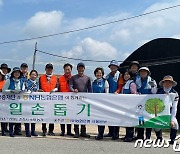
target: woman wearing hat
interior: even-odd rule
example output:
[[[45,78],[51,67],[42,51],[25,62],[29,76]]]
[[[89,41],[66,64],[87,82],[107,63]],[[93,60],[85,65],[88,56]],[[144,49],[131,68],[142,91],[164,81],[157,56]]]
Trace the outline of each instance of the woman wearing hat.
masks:
[[[170,114],[171,112],[171,125],[170,140],[171,138],[170,144],[173,144],[176,137],[177,131],[179,127],[176,117],[178,101],[179,100],[179,96],[178,93],[172,88],[175,87],[177,84],[177,82],[173,80],[173,77],[169,75],[168,75],[164,77],[163,80],[160,81],[159,84],[161,88],[159,90],[158,88],[157,94],[168,94],[173,93],[175,94],[175,98],[172,104],[171,105]],[[162,132],[160,129],[159,134],[159,135],[162,139]]]
[[[157,90],[157,85],[155,80],[150,77],[151,74],[148,67],[141,67],[138,71],[138,72],[140,76],[141,77],[136,79],[137,90],[139,94],[156,94]],[[144,139],[144,128],[137,128],[137,138],[140,139]],[[150,139],[151,135],[151,130],[153,129],[149,128],[146,128],[146,139]]]
[[[13,71],[11,74],[10,79],[6,80],[5,84],[2,91],[6,93],[13,93],[17,94],[25,90],[25,85],[21,78],[22,74],[22,72],[21,72],[19,67],[15,67],[14,66]],[[9,123],[9,131],[10,137],[14,137],[15,135],[19,135],[18,133],[13,130],[17,128],[13,128],[15,127],[13,126],[17,127],[19,125],[14,123]]]
[[[5,83],[5,75],[1,69],[0,70],[0,92],[2,92],[3,87]],[[6,130],[5,125],[6,127],[7,123],[3,123],[2,121],[1,126],[1,128],[2,136],[6,136]]]
[[[118,93],[122,90],[120,90],[117,92],[119,80],[120,79],[120,75],[121,75],[119,71],[118,70],[119,66],[117,61],[116,60],[112,60],[109,65],[108,67],[109,67],[111,72],[106,76],[106,80],[108,81],[109,85],[109,93]],[[104,137],[112,137],[113,140],[117,140],[119,137],[119,126],[108,126],[109,130],[109,133],[104,135]],[[121,87],[122,89],[122,86]]]
[[[0,69],[1,69],[5,76],[5,80],[9,79],[9,75],[7,75],[11,72],[11,68],[9,68],[7,64],[3,63],[3,65],[2,63]]]

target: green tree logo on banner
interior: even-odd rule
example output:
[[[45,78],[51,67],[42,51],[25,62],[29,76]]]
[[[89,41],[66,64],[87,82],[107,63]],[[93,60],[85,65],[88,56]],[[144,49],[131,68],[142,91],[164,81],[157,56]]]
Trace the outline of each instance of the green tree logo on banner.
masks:
[[[146,111],[151,114],[155,114],[155,117],[157,117],[157,113],[158,114],[164,111],[165,107],[164,103],[161,99],[157,98],[153,98],[149,99],[146,101],[145,108]]]

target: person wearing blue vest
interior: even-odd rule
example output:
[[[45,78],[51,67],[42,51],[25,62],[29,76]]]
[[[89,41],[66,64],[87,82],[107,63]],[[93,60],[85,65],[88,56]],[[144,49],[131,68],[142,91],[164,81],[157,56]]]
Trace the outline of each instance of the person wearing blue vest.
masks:
[[[140,94],[156,94],[157,90],[157,85],[155,80],[150,77],[151,74],[148,67],[141,67],[138,72],[140,76],[140,78],[136,79],[136,83],[139,95]],[[144,139],[144,128],[137,128],[137,139]],[[149,128],[146,128],[146,139],[150,139],[151,135],[151,130],[153,129]]]
[[[23,72],[21,72],[19,67],[14,67],[10,77],[10,79],[6,80],[5,84],[2,91],[6,93],[12,93],[17,94],[23,92],[21,91],[25,91],[25,85],[22,79],[21,80],[22,73]],[[17,131],[16,133],[16,129],[14,129],[19,125],[15,123],[9,123],[9,131],[10,137],[14,137],[15,135],[19,135]],[[14,127],[15,125],[15,128]]]
[[[110,68],[111,72],[107,75],[105,79],[108,81],[109,85],[109,93],[115,93],[118,88],[118,83],[120,76],[120,72],[118,70],[119,66],[117,61],[116,60],[112,60],[109,65],[108,67]],[[112,137],[113,140],[115,140],[119,138],[119,126],[109,126],[109,133],[103,136],[106,137]]]
[[[92,89],[93,93],[109,93],[109,85],[107,81],[108,80],[106,80],[103,78],[104,74],[104,69],[100,67],[97,67],[94,72],[94,74],[96,78],[93,82],[92,85]],[[100,140],[104,138],[103,137],[105,126],[98,126],[98,134],[95,138],[96,140]]]
[[[132,72],[128,70],[126,70],[123,74],[124,84],[122,88],[122,92],[120,93],[125,94],[137,94],[137,87],[134,81],[134,77],[133,79],[134,76]],[[124,142],[129,142],[133,141],[134,131],[134,127],[126,127],[126,134],[124,138],[123,137]]]
[[[140,69],[140,63],[137,61],[132,61],[129,66],[129,68],[128,68],[131,73],[132,71],[133,77],[134,82],[136,82],[137,79],[140,78],[139,74],[138,73],[139,67]],[[134,137],[132,138],[136,138],[137,128],[135,128],[135,131],[133,130]]]
[[[26,87],[27,92],[33,93],[31,92],[37,92],[39,89],[39,83],[37,82],[38,72],[36,70],[32,70],[30,73],[30,78],[27,80],[26,85],[27,89]],[[38,136],[38,135],[35,130],[35,123],[31,123],[31,134],[30,132],[29,123],[25,123],[26,136],[29,137],[32,135],[33,136]]]
[[[28,65],[26,63],[22,63],[20,67],[20,69],[22,73],[21,79],[25,84],[27,82],[28,78]],[[15,131],[16,135],[22,135],[21,130],[21,123],[17,123],[15,129]],[[28,134],[27,136],[29,136]]]
[[[168,75],[164,77],[163,80],[160,81],[159,84],[161,88],[158,89],[157,94],[168,94],[168,95],[172,93],[173,93],[175,97],[172,98],[174,99],[171,105],[169,106],[171,106],[170,110],[171,116],[171,124],[170,139],[171,139],[170,144],[173,144],[177,134],[177,129],[178,131],[179,127],[176,117],[178,101],[179,101],[179,97],[178,93],[172,88],[175,87],[177,84],[176,80],[175,82],[172,76]],[[162,140],[162,130],[160,130],[156,132],[156,135],[158,135],[158,139]]]

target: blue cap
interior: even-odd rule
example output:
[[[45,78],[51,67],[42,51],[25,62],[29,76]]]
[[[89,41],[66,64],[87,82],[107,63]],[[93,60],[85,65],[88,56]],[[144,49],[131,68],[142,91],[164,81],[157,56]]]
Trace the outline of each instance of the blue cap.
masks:
[[[77,68],[81,66],[85,68],[85,64],[81,62],[77,64]]]
[[[119,67],[118,62],[119,61],[113,60],[112,60],[109,65],[108,67],[110,67],[112,65]]]
[[[20,68],[18,67],[14,67],[13,69],[13,73],[15,71],[20,71]]]
[[[23,74],[20,69],[19,67],[14,67],[12,72],[11,75],[12,76],[15,71],[19,71],[20,72],[20,76],[24,75]]]

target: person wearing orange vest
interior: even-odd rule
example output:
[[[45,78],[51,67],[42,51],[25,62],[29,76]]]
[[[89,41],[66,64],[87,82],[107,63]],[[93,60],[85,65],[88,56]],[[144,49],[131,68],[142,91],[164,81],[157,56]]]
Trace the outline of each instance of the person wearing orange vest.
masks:
[[[0,92],[2,92],[3,87],[5,83],[5,75],[1,69],[0,70]]]
[[[46,65],[45,70],[46,74],[42,75],[39,79],[39,89],[40,89],[44,92],[50,92],[50,93],[58,91],[58,84],[57,80],[58,82],[57,76],[53,75],[53,65],[50,63]],[[49,130],[48,135],[53,136],[55,136],[54,132],[53,134],[54,128],[54,124],[49,124]],[[46,136],[47,131],[46,124],[47,123],[43,123],[42,126],[42,132],[43,130],[42,136]]]
[[[71,80],[72,74],[71,76],[72,69],[72,65],[68,63],[63,66],[64,71],[64,75],[60,76],[59,79],[59,85],[58,83],[59,87],[59,92],[70,92],[69,83],[70,78]],[[75,135],[71,133],[71,124],[67,124],[67,135],[72,136],[73,136]],[[65,132],[65,124],[61,124],[60,127],[61,125],[61,131],[60,136],[64,136]]]
[[[0,70],[0,92],[2,92],[3,87],[5,83],[5,75],[1,69]],[[6,124],[8,123],[5,123],[1,122],[1,128],[2,136],[6,136]]]

